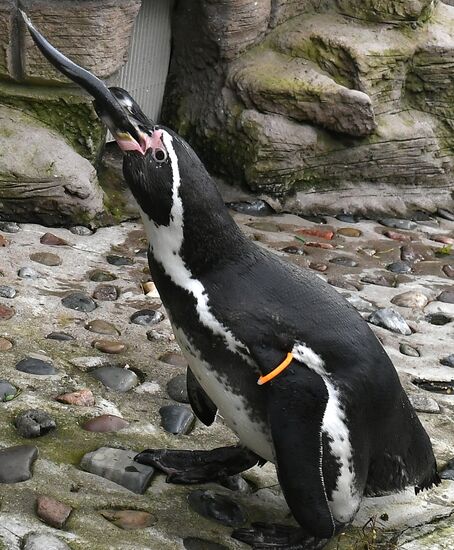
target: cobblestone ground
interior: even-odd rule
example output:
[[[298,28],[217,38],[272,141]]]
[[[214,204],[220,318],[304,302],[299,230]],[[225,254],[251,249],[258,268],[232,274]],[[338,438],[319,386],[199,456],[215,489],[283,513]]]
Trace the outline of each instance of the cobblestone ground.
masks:
[[[0,548],[15,549],[196,549],[248,548],[230,538],[232,527],[258,521],[293,523],[271,466],[255,467],[225,487],[219,484],[192,487],[167,484],[163,474],[149,470],[138,472],[130,462],[131,453],[109,454],[108,450],[85,456],[103,447],[136,451],[151,447],[206,449],[235,443],[235,437],[219,419],[209,429],[193,419],[184,390],[185,363],[174,341],[168,320],[149,277],[144,251],[146,244],[140,224],[127,223],[89,233],[37,226],[6,224],[1,225],[0,350]],[[317,271],[351,301],[371,325],[392,359],[419,414],[432,439],[444,479],[440,487],[417,496],[410,490],[397,496],[365,499],[353,526],[328,548],[400,548],[404,550],[454,549],[454,467],[454,409],[454,255],[452,251],[454,218],[448,211],[434,217],[418,216],[419,221],[355,220],[348,216],[311,220],[288,214],[257,217],[236,211],[233,216],[251,238],[293,262]]]

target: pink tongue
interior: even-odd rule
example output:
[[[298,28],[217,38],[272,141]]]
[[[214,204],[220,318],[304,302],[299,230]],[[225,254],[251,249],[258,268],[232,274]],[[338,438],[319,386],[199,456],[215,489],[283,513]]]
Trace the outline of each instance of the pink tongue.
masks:
[[[118,139],[116,140],[121,150],[126,151],[133,151],[135,150],[140,152],[143,153],[142,147],[134,140],[133,141],[129,140],[126,140]]]

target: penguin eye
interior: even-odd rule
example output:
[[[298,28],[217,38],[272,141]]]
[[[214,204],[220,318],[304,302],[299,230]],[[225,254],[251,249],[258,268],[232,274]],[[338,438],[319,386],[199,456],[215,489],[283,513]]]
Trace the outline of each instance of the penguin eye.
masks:
[[[167,158],[167,154],[165,150],[161,148],[157,148],[152,151],[152,155],[155,161],[159,163],[160,163],[164,162]]]

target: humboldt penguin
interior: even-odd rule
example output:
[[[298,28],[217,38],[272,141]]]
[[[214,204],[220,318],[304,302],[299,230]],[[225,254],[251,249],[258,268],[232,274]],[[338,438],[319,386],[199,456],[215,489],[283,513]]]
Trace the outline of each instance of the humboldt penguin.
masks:
[[[170,320],[177,341],[189,364],[188,385],[190,400],[198,417],[208,425],[214,420],[217,410],[239,439],[242,447],[198,452],[149,450],[138,455],[138,461],[157,465],[180,482],[201,482],[246,468],[260,461],[273,461],[287,503],[301,529],[261,525],[249,530],[238,530],[235,536],[251,544],[284,548],[318,548],[354,517],[364,495],[381,495],[414,485],[416,492],[439,483],[436,463],[429,439],[403,389],[394,366],[365,320],[339,293],[312,272],[297,267],[250,241],[233,221],[208,171],[189,144],[172,130],[148,120],[131,96],[119,88],[109,89],[93,75],[73,63],[52,47],[25,17],[36,44],[55,67],[94,96],[94,107],[124,152],[123,169],[126,182],[137,200],[149,242],[149,268]]]

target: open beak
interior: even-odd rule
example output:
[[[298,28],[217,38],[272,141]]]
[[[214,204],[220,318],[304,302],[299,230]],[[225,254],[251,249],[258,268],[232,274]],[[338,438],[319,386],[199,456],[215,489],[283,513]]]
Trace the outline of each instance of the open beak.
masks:
[[[41,52],[56,69],[85,90],[94,98],[94,106],[98,115],[107,126],[123,151],[137,151],[144,154],[149,146],[150,136],[144,132],[133,122],[125,109],[118,101],[105,84],[93,74],[74,63],[50,44],[34,26],[26,14],[20,10],[24,21],[35,43]]]

